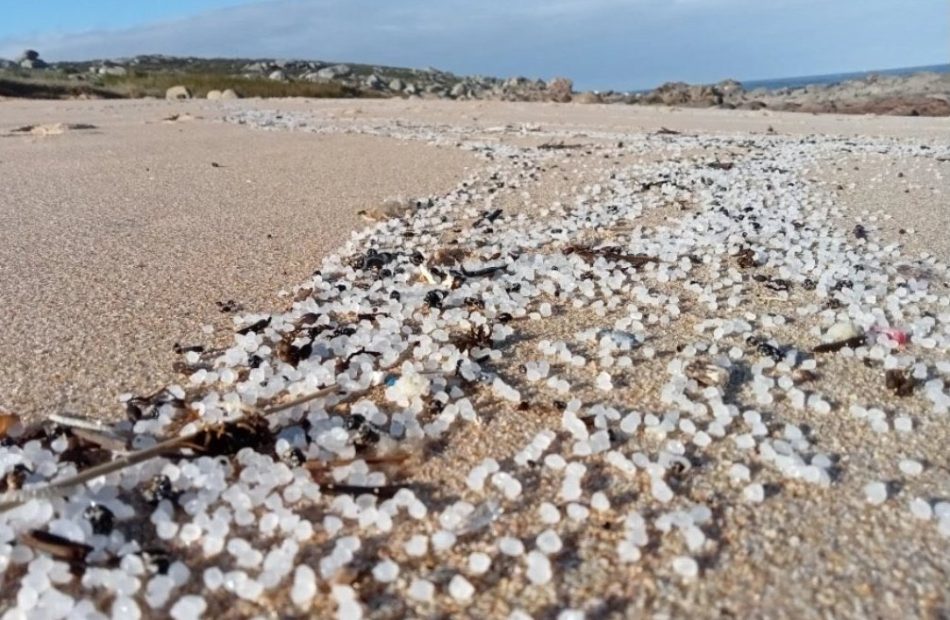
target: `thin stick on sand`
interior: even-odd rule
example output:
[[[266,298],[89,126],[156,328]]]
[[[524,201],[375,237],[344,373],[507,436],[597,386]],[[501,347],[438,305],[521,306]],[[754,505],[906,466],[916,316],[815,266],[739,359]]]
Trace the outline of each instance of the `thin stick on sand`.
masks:
[[[152,446],[126,455],[109,462],[85,470],[65,479],[51,482],[43,486],[9,492],[0,497],[0,512],[7,511],[33,499],[46,499],[92,480],[127,468],[157,457],[172,453],[190,444],[207,429],[202,429],[192,433],[168,439]],[[337,383],[285,402],[260,409],[249,408],[250,412],[267,416],[296,407],[328,395],[340,388]],[[385,370],[398,366],[410,356],[413,348],[409,347],[392,363],[381,370]],[[370,388],[347,394],[347,400],[365,394]]]

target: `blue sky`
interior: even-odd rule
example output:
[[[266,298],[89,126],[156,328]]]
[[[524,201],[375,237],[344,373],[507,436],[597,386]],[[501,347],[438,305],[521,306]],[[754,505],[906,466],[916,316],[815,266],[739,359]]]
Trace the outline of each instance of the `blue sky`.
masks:
[[[189,55],[327,59],[418,67],[433,66],[463,74],[514,75],[548,78],[559,75],[571,77],[578,88],[647,88],[669,80],[709,82],[729,77],[747,79],[794,76],[950,62],[950,3],[946,0],[245,0],[47,0],[4,3],[0,25],[0,57],[12,57],[25,47],[35,48],[49,60],[113,57],[146,53]]]

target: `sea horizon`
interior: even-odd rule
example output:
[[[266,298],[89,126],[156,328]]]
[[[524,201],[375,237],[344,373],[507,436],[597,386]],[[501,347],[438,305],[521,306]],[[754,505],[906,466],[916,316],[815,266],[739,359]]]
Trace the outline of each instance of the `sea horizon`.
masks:
[[[889,75],[893,76],[908,75],[925,72],[950,73],[950,63],[944,64],[922,65],[915,66],[824,74],[770,78],[743,79],[731,78],[723,78],[719,81],[735,79],[747,90],[762,88],[773,90],[784,88],[796,88],[811,85],[829,85],[836,84],[846,81],[866,78],[871,75]],[[639,93],[647,93],[662,85],[658,84],[652,87],[644,89],[635,89],[626,92]],[[668,80],[665,83],[685,80]],[[704,82],[704,84],[714,84],[718,82]],[[692,84],[701,84],[698,82],[686,82]]]
[[[827,74],[761,79],[739,80],[747,90],[758,88],[765,88],[770,90],[784,88],[792,88],[815,84],[829,85],[851,80],[862,79],[871,75],[889,75],[893,76],[908,75],[924,72],[950,73],[950,63],[944,64],[923,65],[884,69],[877,69]]]

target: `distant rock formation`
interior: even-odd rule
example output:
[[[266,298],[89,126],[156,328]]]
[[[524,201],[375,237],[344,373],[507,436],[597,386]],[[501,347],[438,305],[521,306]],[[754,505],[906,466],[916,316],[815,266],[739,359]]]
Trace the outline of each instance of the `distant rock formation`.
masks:
[[[548,99],[555,102],[562,103],[570,102],[572,100],[573,86],[573,82],[567,78],[559,77],[550,81],[547,86]]]
[[[833,85],[816,85],[768,90],[760,88],[749,90],[736,80],[724,80],[714,84],[688,84],[684,82],[669,82],[645,93],[576,91],[570,78],[558,77],[547,81],[519,76],[504,78],[481,76],[462,76],[432,68],[418,69],[286,59],[213,59],[144,55],[123,59],[54,63],[46,64],[36,50],[25,50],[15,62],[0,61],[0,68],[59,69],[78,81],[104,76],[119,78],[159,73],[194,73],[248,79],[269,79],[285,83],[308,82],[339,85],[349,94],[430,99],[524,101],[587,104],[636,104],[757,110],[766,109],[820,112],[892,114],[940,116],[950,115],[950,74],[922,73],[909,76],[874,76]],[[165,94],[171,98],[191,98],[186,88],[176,86]],[[224,98],[235,91],[225,90],[219,97]]]
[[[185,86],[179,85],[170,87],[166,90],[165,97],[168,100],[174,100],[191,99],[192,96],[189,90]]]
[[[777,110],[823,113],[876,114],[940,116],[950,115],[950,74],[924,72],[905,76],[871,75],[863,79],[851,80],[831,85],[815,84],[792,88],[747,90],[736,80],[727,80],[711,85],[691,85],[681,82],[667,83],[634,99],[633,103],[690,107],[719,107],[757,110],[766,108]]]

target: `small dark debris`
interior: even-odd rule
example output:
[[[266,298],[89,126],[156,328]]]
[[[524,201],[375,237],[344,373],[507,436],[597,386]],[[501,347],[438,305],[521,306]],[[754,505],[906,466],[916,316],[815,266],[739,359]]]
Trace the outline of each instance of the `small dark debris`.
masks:
[[[295,447],[289,447],[280,454],[279,457],[280,461],[292,468],[301,466],[306,460],[305,456],[299,448]]]
[[[916,385],[916,381],[908,371],[899,369],[890,369],[885,372],[885,387],[894,392],[897,396],[904,397],[911,395]]]
[[[65,129],[72,130],[88,130],[97,129],[98,127],[92,124],[82,123],[63,123],[62,125]],[[36,129],[43,130],[49,126],[37,125],[32,124],[23,126],[10,130],[10,133],[29,133]]]
[[[464,298],[463,303],[470,309],[485,309],[485,304],[483,300],[473,296]]]
[[[403,484],[398,484],[379,486],[369,486],[329,483],[325,484],[321,484],[321,492],[331,495],[338,495],[342,494],[354,496],[367,495],[372,495],[384,500],[392,498],[401,490],[405,488],[409,488],[409,485]]]
[[[182,345],[176,342],[173,345],[172,349],[174,353],[181,355],[189,352],[193,352],[200,353],[204,351],[205,347],[201,345]]]
[[[754,335],[748,337],[746,340],[749,344],[753,345],[759,354],[770,358],[777,362],[784,360],[784,355],[780,348],[767,342],[765,339]]]
[[[141,492],[142,497],[145,502],[153,506],[158,504],[164,500],[174,500],[177,495],[173,489],[170,479],[165,474],[159,474],[155,476],[142,487]]]
[[[567,150],[584,148],[585,145],[581,144],[569,144],[562,142],[558,142],[554,143],[544,143],[538,146],[538,150]]]
[[[682,477],[688,470],[687,466],[681,461],[674,461],[670,466],[669,471],[674,479],[678,479]]]
[[[163,388],[147,396],[136,396],[129,399],[126,403],[126,412],[128,419],[134,422],[142,419],[146,417],[154,417],[157,413],[158,408],[163,405],[168,404],[179,409],[185,405],[183,400],[179,399],[166,389]]]
[[[358,448],[367,448],[376,444],[380,441],[383,430],[370,422],[363,415],[357,414],[353,414],[347,418],[345,425],[346,429],[354,432],[354,446]]]
[[[770,290],[777,292],[789,291],[792,287],[792,283],[789,280],[780,278],[770,278],[765,282],[764,286]]]
[[[566,247],[562,252],[566,255],[576,254],[581,257],[588,263],[592,262],[598,257],[602,257],[609,261],[618,262],[624,262],[637,269],[651,262],[658,262],[658,258],[644,254],[626,254],[619,246],[611,246],[600,248],[594,248],[583,245],[572,244]]]
[[[464,267],[462,267],[458,270],[452,270],[451,272],[456,279],[463,278],[468,278],[483,277],[494,273],[506,269],[507,265],[501,264],[503,265],[495,265],[469,271]]]
[[[156,548],[141,550],[140,555],[147,570],[152,574],[166,575],[172,562],[172,558],[168,552],[164,550]]]
[[[365,348],[361,348],[349,355],[344,359],[337,361],[337,366],[338,372],[343,372],[349,365],[353,359],[361,355],[365,355],[374,357],[378,357],[381,355],[379,352],[367,350]]]
[[[447,294],[443,291],[437,289],[433,289],[426,293],[424,300],[425,303],[429,308],[440,309]]]
[[[451,341],[461,353],[469,351],[473,348],[490,348],[492,340],[491,339],[492,330],[489,326],[483,325],[472,325],[468,332],[454,338]]]
[[[811,350],[815,353],[819,353],[836,352],[845,347],[852,348],[857,348],[865,343],[865,335],[860,335],[846,339],[827,343],[823,343],[818,345]]]
[[[308,312],[297,319],[295,326],[299,328],[305,325],[311,325],[317,322],[321,315],[313,312]]]
[[[391,252],[380,252],[371,248],[362,256],[351,262],[355,268],[365,270],[374,269],[378,271],[393,261],[397,255]]]
[[[247,447],[260,451],[272,444],[274,439],[266,419],[258,415],[247,415],[242,418],[229,422],[214,425],[204,429],[195,434],[194,438],[184,446],[202,455],[213,456],[227,456],[232,455]]]
[[[490,224],[495,222],[503,213],[503,209],[499,208],[489,212],[484,212],[481,217],[481,220],[486,222]]]
[[[752,268],[756,266],[755,253],[751,248],[742,248],[737,254],[737,263],[742,268]]]
[[[224,301],[216,301],[215,303],[221,313],[229,313],[239,311],[243,308],[237,301],[231,299]]]
[[[260,333],[271,324],[271,317],[267,317],[267,318],[259,320],[251,324],[237,330],[235,332],[242,335],[246,335],[250,333]]]
[[[300,361],[309,358],[312,352],[312,343],[309,342],[300,346],[293,345],[286,337],[275,345],[275,356],[282,361],[296,368]]]
[[[793,371],[792,376],[793,381],[797,384],[802,383],[806,383],[814,381],[818,378],[818,374],[813,371],[801,368],[798,368]]]
[[[0,483],[0,492],[4,492],[13,491],[21,489],[26,480],[27,475],[33,472],[27,466],[22,463],[17,463],[6,475]]]
[[[90,523],[94,534],[103,535],[108,535],[112,532],[114,525],[114,515],[112,511],[103,505],[94,503],[87,507],[83,514],[85,519]]]
[[[21,542],[27,546],[46,553],[55,558],[63,560],[71,564],[80,564],[84,562],[88,554],[94,549],[90,546],[43,530],[34,529],[22,536]]]

